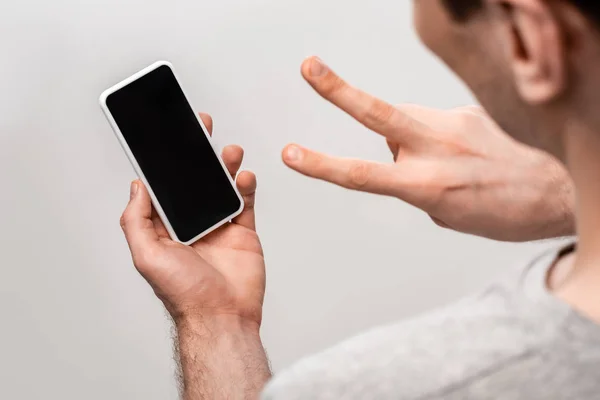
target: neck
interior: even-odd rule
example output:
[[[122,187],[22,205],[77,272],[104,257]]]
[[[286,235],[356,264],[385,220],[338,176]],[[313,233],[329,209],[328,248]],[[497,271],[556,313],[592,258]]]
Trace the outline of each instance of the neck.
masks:
[[[595,267],[600,274],[600,139],[600,130],[593,130],[575,121],[571,126],[565,140],[565,156],[567,166],[575,184],[577,195],[577,226],[579,241],[579,247],[576,265],[587,268]]]
[[[575,184],[577,195],[577,213],[578,247],[577,254],[558,263],[553,274],[555,276],[564,276],[560,283],[555,286],[557,296],[570,304],[581,313],[600,323],[600,174],[600,129],[594,129],[579,120],[573,120],[565,136],[564,145],[564,156],[567,166]],[[557,280],[550,276],[551,282]]]

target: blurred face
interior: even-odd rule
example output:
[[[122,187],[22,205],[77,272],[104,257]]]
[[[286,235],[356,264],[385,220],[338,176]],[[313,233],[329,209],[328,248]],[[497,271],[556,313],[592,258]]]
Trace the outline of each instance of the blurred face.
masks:
[[[549,139],[546,124],[540,122],[536,109],[525,101],[517,88],[510,62],[510,44],[505,43],[507,35],[502,30],[506,28],[500,21],[500,17],[487,10],[478,11],[466,21],[456,21],[441,0],[414,0],[414,16],[416,29],[423,43],[455,72],[469,87],[484,107],[500,126],[518,140],[550,151],[552,146]]]

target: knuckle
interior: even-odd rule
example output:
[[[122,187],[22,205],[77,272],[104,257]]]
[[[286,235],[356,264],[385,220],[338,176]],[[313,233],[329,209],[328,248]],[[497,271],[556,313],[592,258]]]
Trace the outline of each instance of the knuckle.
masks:
[[[236,230],[228,242],[230,247],[233,249],[244,251],[253,251],[262,254],[262,249],[257,235],[255,231],[247,229],[243,229],[239,230]]]
[[[450,229],[449,225],[447,224],[443,221],[433,216],[430,216],[431,220],[439,227],[446,229]]]
[[[123,230],[125,230],[127,225],[127,217],[125,211],[121,216],[119,222],[122,229]]]
[[[450,153],[455,154],[478,157],[483,155],[485,151],[485,146],[478,146],[477,143],[470,139],[471,132],[478,132],[486,129],[482,124],[482,116],[474,113],[462,111],[456,113],[453,128],[449,129],[439,138],[442,142],[443,147]]]
[[[146,271],[151,268],[151,266],[155,264],[157,256],[156,251],[151,248],[147,248],[149,249],[144,249],[133,254],[132,255],[134,264],[138,270],[142,271]]]
[[[478,119],[478,116],[470,112],[461,112],[461,113],[457,115],[457,120],[460,126],[467,128],[471,127]]]
[[[484,109],[480,106],[476,105],[468,105],[466,106],[460,107],[455,110],[460,111],[461,111],[478,115],[484,115],[485,113]]]
[[[253,193],[244,196],[244,210],[249,211],[253,211],[255,208],[255,194]]]
[[[480,123],[482,116],[481,112],[477,111],[478,107],[474,106],[466,106],[468,107],[463,107],[453,110],[455,122],[458,127],[463,129],[474,128],[474,125]]]
[[[410,176],[407,182],[407,187],[411,193],[418,193],[418,207],[427,212],[436,214],[444,204],[447,191],[447,183],[449,179],[444,174],[439,166],[430,166],[422,165],[418,173]]]
[[[324,97],[328,98],[334,95],[343,91],[348,86],[342,79],[335,75],[330,74],[322,80],[321,92]]]
[[[317,178],[323,178],[329,175],[327,169],[325,168],[325,164],[323,156],[318,154],[313,154],[310,158],[310,169],[308,172],[310,176]]]
[[[355,162],[350,166],[348,174],[349,181],[349,185],[353,188],[359,189],[365,187],[368,183],[370,179],[372,171],[371,167],[368,164],[360,162]]]
[[[420,110],[421,112],[425,108],[417,104],[409,103],[401,103],[399,104],[395,104],[393,107],[397,110],[404,114],[411,115],[418,114]]]
[[[396,109],[390,105],[384,102],[378,100],[374,100],[367,110],[364,119],[366,125],[375,126],[381,126],[389,122],[394,113]]]
[[[412,132],[424,132],[419,129],[419,122],[415,119],[408,116],[404,114],[401,114],[400,117],[395,120],[396,125],[399,130],[405,134]]]

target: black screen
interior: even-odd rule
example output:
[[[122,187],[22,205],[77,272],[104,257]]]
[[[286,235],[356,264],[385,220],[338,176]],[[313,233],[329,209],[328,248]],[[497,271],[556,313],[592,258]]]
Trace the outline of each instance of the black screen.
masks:
[[[106,104],[180,241],[187,242],[238,211],[241,204],[219,160],[216,156],[193,110],[186,99],[170,67],[161,66],[111,95],[106,99]]]

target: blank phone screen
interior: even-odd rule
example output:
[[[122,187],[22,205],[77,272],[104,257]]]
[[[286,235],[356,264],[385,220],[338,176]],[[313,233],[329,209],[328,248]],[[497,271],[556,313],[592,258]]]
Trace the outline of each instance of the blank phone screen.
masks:
[[[183,242],[188,242],[237,212],[241,206],[241,202],[192,109],[170,67],[163,65],[108,96],[106,104],[147,180],[179,240]]]

